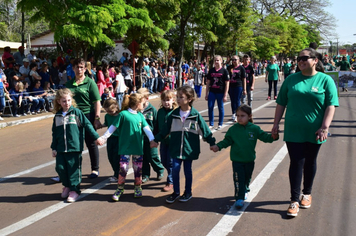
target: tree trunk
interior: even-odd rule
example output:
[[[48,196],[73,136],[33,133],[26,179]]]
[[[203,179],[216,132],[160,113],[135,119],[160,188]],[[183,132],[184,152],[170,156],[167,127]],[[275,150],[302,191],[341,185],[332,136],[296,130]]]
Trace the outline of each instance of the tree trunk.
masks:
[[[24,13],[22,10],[21,15],[22,19],[21,34],[21,46],[24,47],[25,39],[24,29],[25,25]]]

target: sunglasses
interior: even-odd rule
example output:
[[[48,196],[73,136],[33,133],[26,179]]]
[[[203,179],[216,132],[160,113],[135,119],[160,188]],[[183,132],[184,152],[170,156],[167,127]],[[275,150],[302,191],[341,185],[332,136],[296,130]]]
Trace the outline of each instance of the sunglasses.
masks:
[[[232,61],[237,61],[239,59],[232,59]]]
[[[301,57],[297,57],[297,62],[304,61],[306,61],[311,58],[315,58],[316,57],[306,56],[299,56]]]

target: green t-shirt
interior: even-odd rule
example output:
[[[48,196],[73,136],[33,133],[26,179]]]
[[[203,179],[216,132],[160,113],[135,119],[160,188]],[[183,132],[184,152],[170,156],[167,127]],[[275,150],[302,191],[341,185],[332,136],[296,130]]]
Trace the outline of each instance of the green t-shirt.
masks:
[[[289,63],[285,63],[283,67],[283,71],[285,75],[289,75],[290,73],[290,69],[292,65],[290,64],[292,63],[287,62]]]
[[[118,115],[114,116],[112,115],[106,114],[104,120],[104,125],[108,127],[110,127],[116,120],[117,118],[118,120]],[[116,129],[114,133],[111,135],[115,136],[119,136],[119,129]]]
[[[82,83],[78,84],[77,85],[74,79],[73,79],[69,81],[66,83],[66,87],[71,90],[74,95],[74,99],[77,105],[77,108],[81,110],[84,114],[87,114],[94,111],[95,110],[94,103],[95,102],[100,101],[101,99],[99,92],[98,87],[94,81],[88,77],[86,76]]]
[[[348,61],[341,61],[339,62],[335,65],[340,66],[340,71],[349,71],[350,69],[350,65]]]
[[[143,115],[139,111],[136,115],[132,113],[127,110],[123,110],[117,117],[117,118],[112,125],[116,127],[118,131],[119,135],[119,148],[118,155],[143,155],[143,128],[148,125]]]
[[[300,142],[321,143],[316,137],[315,132],[321,127],[325,111],[328,106],[339,106],[336,86],[333,80],[329,75],[319,72],[313,76],[303,76],[300,71],[287,77],[280,89],[279,95],[276,102],[280,105],[286,107],[284,131],[284,141],[302,143]]]
[[[278,80],[279,76],[278,71],[279,73],[279,69],[280,70],[278,65],[276,64],[268,64],[266,70],[268,73],[268,80]]]

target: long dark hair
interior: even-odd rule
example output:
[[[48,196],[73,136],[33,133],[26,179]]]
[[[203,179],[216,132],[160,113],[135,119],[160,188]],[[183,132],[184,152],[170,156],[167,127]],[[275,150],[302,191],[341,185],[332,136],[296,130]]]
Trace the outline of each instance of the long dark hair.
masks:
[[[301,52],[304,51],[308,51],[310,56],[310,57],[317,58],[318,60],[318,61],[315,67],[316,71],[320,72],[324,72],[324,69],[322,61],[322,55],[315,50],[316,49],[310,48],[306,48],[301,51]],[[299,67],[297,67],[296,72],[299,72],[300,71]]]

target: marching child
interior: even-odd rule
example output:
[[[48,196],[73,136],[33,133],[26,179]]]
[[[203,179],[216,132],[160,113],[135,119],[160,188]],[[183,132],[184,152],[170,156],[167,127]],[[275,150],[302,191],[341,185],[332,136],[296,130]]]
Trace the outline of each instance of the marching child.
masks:
[[[156,124],[155,131],[160,132],[163,128],[167,120],[167,118],[171,111],[173,111],[178,106],[176,102],[175,101],[175,95],[173,91],[171,90],[166,90],[162,92],[161,97],[161,108],[158,110],[157,115],[157,122]],[[166,138],[161,141],[160,148],[160,152],[161,162],[167,171],[167,181],[165,186],[162,190],[162,191],[167,192],[172,190],[173,189],[172,166],[172,158],[169,152],[169,148],[170,136],[167,136]]]
[[[148,182],[150,177],[151,165],[153,169],[157,174],[157,180],[162,180],[164,172],[164,167],[161,162],[160,158],[158,154],[158,148],[150,148],[150,143],[147,137],[144,137],[144,152],[143,156],[142,177],[142,183]],[[141,88],[136,92],[143,95],[145,101],[144,104],[144,109],[142,113],[151,130],[153,130],[156,125],[157,119],[157,111],[155,107],[149,102],[149,90],[146,88]]]
[[[81,172],[83,144],[85,132],[88,132],[93,138],[98,139],[99,137],[90,122],[80,110],[74,107],[76,105],[73,99],[73,95],[69,89],[65,88],[57,91],[54,103],[54,111],[55,115],[53,120],[52,133],[52,142],[51,146],[52,152],[52,156],[56,158],[56,170],[64,187],[61,196],[63,198],[67,198],[67,202],[75,202],[79,196],[80,192],[79,186],[81,182],[82,170]]]
[[[134,173],[134,198],[142,197],[142,190],[141,186],[142,182],[141,177],[142,173],[143,151],[143,131],[148,136],[150,141],[154,139],[154,137],[143,115],[139,111],[143,110],[145,100],[142,94],[134,93],[136,94],[126,95],[124,98],[121,111],[115,120],[105,133],[99,140],[98,144],[103,145],[110,136],[118,129],[119,140],[118,143],[118,152],[120,159],[118,178],[118,187],[111,199],[118,202],[124,191],[124,187],[129,166],[129,162],[132,154],[132,162]]]
[[[111,182],[117,182],[118,180],[118,175],[120,163],[120,157],[118,153],[119,133],[117,129],[107,140],[107,154],[109,162],[114,172],[113,176],[109,178]],[[105,119],[103,127],[109,127],[114,123],[117,118],[119,114],[120,108],[119,110],[119,105],[115,99],[110,98],[105,100],[103,107],[107,114],[105,115]]]
[[[258,139],[264,142],[272,143],[274,141],[278,139],[278,135],[272,135],[265,132],[257,125],[253,124],[252,111],[251,107],[242,104],[236,111],[237,123],[230,127],[226,134],[224,139],[215,145],[211,147],[212,151],[216,152],[224,148],[231,146],[230,153],[230,158],[232,162],[233,170],[233,178],[235,189],[235,200],[236,198],[235,206],[238,210],[244,206],[244,200],[247,199],[247,193],[250,191],[249,186],[256,158],[255,147]]]
[[[215,145],[215,138],[212,137],[212,133],[202,117],[196,109],[192,105],[195,98],[195,90],[188,86],[182,86],[177,89],[177,102],[180,108],[173,110],[168,117],[166,123],[160,133],[155,136],[155,142],[152,142],[151,147],[158,147],[156,142],[160,142],[166,138],[170,134],[171,136],[169,144],[169,151],[173,161],[172,175],[173,179],[173,186],[174,192],[165,201],[169,203],[174,203],[179,197],[179,201],[186,202],[192,198],[192,161],[199,159],[200,149],[200,142],[199,135],[203,135],[203,140],[207,142],[212,146]],[[185,183],[185,190],[184,195],[180,196],[179,174],[182,162],[184,166],[184,172],[186,180]]]

